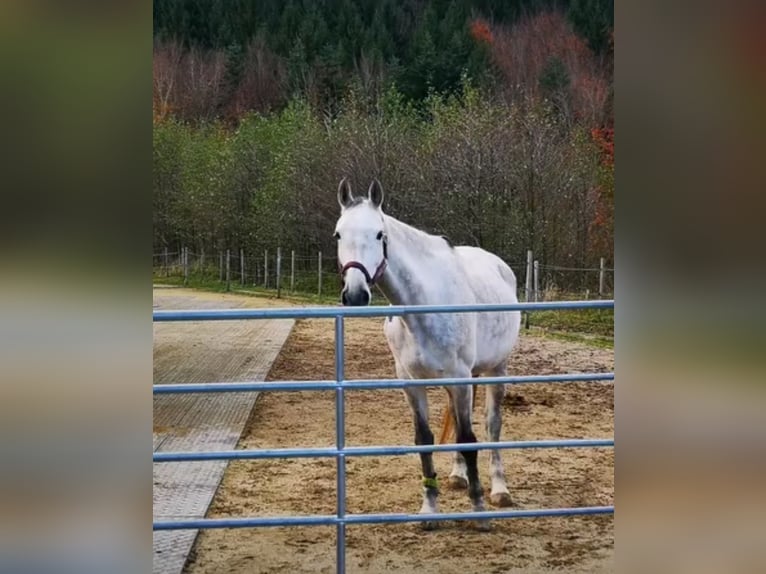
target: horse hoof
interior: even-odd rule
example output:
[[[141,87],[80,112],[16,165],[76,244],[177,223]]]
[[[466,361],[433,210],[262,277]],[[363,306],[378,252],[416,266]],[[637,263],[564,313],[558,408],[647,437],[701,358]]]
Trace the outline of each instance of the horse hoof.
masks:
[[[438,522],[436,521],[422,521],[424,522],[420,522],[420,526],[423,531],[432,531],[437,529],[438,527]]]
[[[468,485],[467,480],[463,477],[456,475],[450,475],[447,482],[448,486],[451,490],[460,490],[467,489]]]
[[[503,508],[512,506],[512,500],[510,494],[506,492],[501,492],[497,493],[491,494],[490,498],[490,502],[493,506]]]

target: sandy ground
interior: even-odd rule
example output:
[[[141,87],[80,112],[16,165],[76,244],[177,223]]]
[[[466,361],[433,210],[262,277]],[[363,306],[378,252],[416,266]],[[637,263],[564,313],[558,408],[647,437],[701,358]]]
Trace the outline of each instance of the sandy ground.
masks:
[[[347,568],[349,572],[416,571],[426,573],[507,572],[611,572],[613,568],[613,516],[496,520],[490,533],[478,532],[467,523],[447,522],[434,532],[422,532],[417,524],[349,526]],[[256,516],[335,513],[335,461],[329,458],[231,462],[207,516],[212,517]],[[185,570],[190,573],[227,572],[335,572],[335,532],[333,527],[205,530],[200,533]],[[504,458],[510,491],[516,508],[583,506],[614,504],[613,448],[504,451]],[[502,440],[562,438],[600,438],[613,436],[613,384],[577,383],[515,386],[506,393]],[[328,446],[334,443],[334,393],[261,393],[238,448]],[[353,513],[418,512],[420,505],[420,464],[417,454],[399,457],[352,457],[348,462],[348,510]],[[346,400],[347,445],[412,444],[414,433],[410,412],[401,391],[350,391]],[[532,335],[523,337],[509,364],[511,375],[613,370],[613,351]],[[331,379],[334,375],[332,322],[325,320],[299,320],[270,372],[267,380]],[[346,322],[347,378],[394,377],[393,361],[382,333],[382,319],[357,319]],[[443,511],[471,510],[466,491],[452,491],[443,486],[439,502]],[[432,428],[438,428],[446,395],[441,388],[430,390]],[[451,453],[440,453],[434,456],[438,475],[445,480],[451,468]],[[486,439],[480,415],[484,393],[479,390],[475,431],[480,440]],[[488,454],[479,453],[482,481],[488,491]]]

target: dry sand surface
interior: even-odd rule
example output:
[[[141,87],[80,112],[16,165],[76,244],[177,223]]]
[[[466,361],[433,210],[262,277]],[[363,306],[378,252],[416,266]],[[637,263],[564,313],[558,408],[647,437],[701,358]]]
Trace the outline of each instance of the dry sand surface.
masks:
[[[490,533],[479,532],[466,523],[446,522],[435,532],[422,532],[417,524],[349,526],[348,531],[347,571],[356,573],[393,571],[429,573],[516,572],[611,572],[613,564],[613,516],[496,520]],[[234,517],[335,513],[335,461],[331,459],[292,459],[284,460],[231,462],[207,516]],[[185,570],[191,573],[335,572],[335,532],[333,527],[288,528],[207,530],[200,533]],[[605,505],[614,503],[613,448],[595,449],[551,449],[504,451],[506,471],[515,508],[532,508]],[[613,433],[613,384],[578,383],[516,386],[509,388],[505,401],[502,440],[611,437]],[[334,393],[303,392],[261,394],[237,448],[331,446],[334,442]],[[362,457],[348,459],[348,511],[354,513],[417,512],[421,503],[419,458],[415,454],[401,457]],[[411,415],[401,391],[349,391],[346,403],[347,445],[413,444]],[[510,374],[535,374],[613,370],[613,351],[534,335],[524,335],[508,366]],[[268,376],[268,380],[330,379],[334,377],[332,320],[299,320]],[[393,361],[382,334],[382,319],[356,319],[346,322],[346,372],[348,378],[394,377]],[[440,497],[441,511],[470,511],[467,493],[443,488]],[[445,396],[443,389],[430,389],[432,429],[439,427]],[[451,468],[450,453],[437,453],[434,462],[444,484]],[[482,418],[483,392],[480,387],[474,426],[479,440],[485,440]],[[488,492],[488,454],[479,453],[482,482]]]

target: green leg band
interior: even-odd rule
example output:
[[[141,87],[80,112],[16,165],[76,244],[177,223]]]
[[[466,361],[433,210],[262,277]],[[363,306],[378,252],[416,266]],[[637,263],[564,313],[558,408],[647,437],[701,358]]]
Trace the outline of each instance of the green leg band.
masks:
[[[425,477],[423,477],[422,481],[424,486],[428,488],[438,489],[438,482],[436,477],[429,478]]]

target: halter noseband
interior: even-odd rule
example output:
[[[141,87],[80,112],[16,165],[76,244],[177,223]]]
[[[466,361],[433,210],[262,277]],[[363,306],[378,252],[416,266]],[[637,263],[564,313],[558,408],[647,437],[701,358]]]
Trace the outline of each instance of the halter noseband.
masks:
[[[353,260],[348,262],[341,267],[339,262],[339,272],[342,278],[344,277],[347,270],[353,268],[360,270],[363,274],[367,283],[370,287],[374,286],[377,281],[381,278],[387,266],[387,240],[385,236],[382,238],[383,244],[383,259],[376,269],[375,273],[371,276],[363,264]]]

